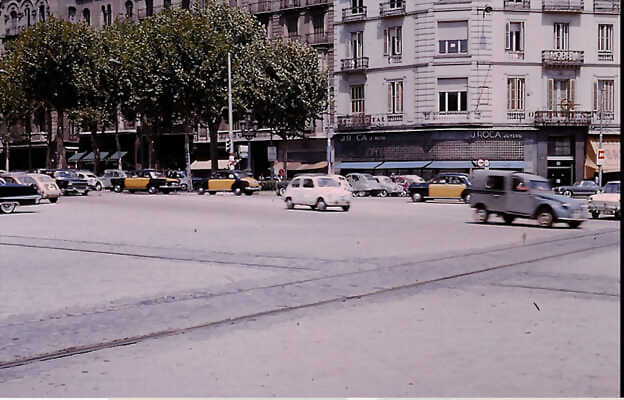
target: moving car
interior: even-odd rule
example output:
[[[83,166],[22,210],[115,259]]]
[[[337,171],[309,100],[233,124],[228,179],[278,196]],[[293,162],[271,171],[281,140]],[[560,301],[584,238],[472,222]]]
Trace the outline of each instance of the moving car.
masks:
[[[406,194],[407,194],[409,186],[412,183],[425,182],[425,180],[421,177],[417,175],[395,175],[391,176],[391,178],[394,182],[401,185],[404,189]]]
[[[28,185],[34,186],[38,193],[43,199],[47,199],[52,203],[56,203],[61,194],[61,191],[54,181],[50,176],[43,174],[29,174],[22,172],[18,173],[1,174],[0,177],[4,179],[6,183],[10,183]]]
[[[0,178],[0,213],[7,214],[14,212],[18,205],[34,205],[39,204],[41,198],[34,186],[12,183],[8,183],[4,178]]]
[[[554,222],[565,222],[572,228],[578,228],[585,219],[581,203],[568,197],[553,194],[548,180],[542,177],[534,175],[509,171],[493,170],[478,170],[473,173],[472,196],[469,204],[475,210],[474,215],[476,222],[486,223],[492,213],[504,218],[505,223],[510,224],[517,218],[536,219],[539,225],[543,227],[551,227]]]
[[[93,173],[89,171],[77,171],[78,176],[82,179],[86,180],[88,185],[89,189],[93,190],[100,191],[103,189],[103,185],[99,178]]]
[[[248,176],[245,172],[237,170],[219,170],[212,175],[207,181],[199,183],[202,185],[198,188],[198,192],[201,196],[207,192],[212,195],[218,192],[231,192],[238,196],[242,194],[251,195],[262,188],[259,183],[255,178]]]
[[[167,194],[176,191],[180,189],[179,180],[171,178],[166,178],[162,172],[151,169],[145,169],[132,172],[128,172],[124,178],[111,178],[111,183],[115,192],[121,192],[125,189],[132,193],[136,191],[146,191],[150,194],[155,194],[159,192]]]
[[[111,181],[111,179],[116,178],[125,178],[127,175],[125,171],[117,169],[106,169],[103,174],[99,179],[105,189],[113,189],[113,185]]]
[[[72,194],[87,195],[89,191],[88,185],[86,180],[81,178],[72,170],[42,170],[42,173],[46,174],[54,178],[55,182],[63,194],[64,195]]]
[[[600,191],[600,187],[592,180],[583,180],[572,185],[556,187],[552,189],[555,193],[570,197],[575,196],[589,196],[597,193]]]
[[[402,196],[406,194],[406,192],[403,186],[397,183],[393,182],[391,178],[387,176],[375,176],[375,179],[379,182],[383,189],[379,194],[380,197],[385,197],[389,195],[392,196]]]
[[[411,183],[408,188],[408,192],[414,202],[423,202],[429,199],[454,199],[461,200],[468,203],[471,197],[471,182],[467,175],[462,173],[442,173],[435,176],[428,181]]]
[[[346,179],[350,186],[352,187],[353,195],[357,197],[372,196],[376,196],[380,194],[384,189],[378,181],[371,174],[357,173],[351,173],[346,175]]]
[[[188,187],[188,180],[189,180],[185,172],[184,171],[176,170],[168,170],[166,174],[167,178],[171,178],[178,179],[180,183],[181,190],[183,191],[187,191]]]
[[[612,215],[619,220],[621,217],[620,182],[620,181],[611,181],[606,184],[603,190],[599,193],[591,196],[588,200],[588,210],[594,219],[599,218],[600,214]]]
[[[305,205],[317,210],[322,211],[329,207],[340,207],[345,211],[349,211],[352,198],[352,194],[342,180],[332,175],[302,175],[294,178],[287,187],[284,196],[287,209],[293,209],[295,205]]]

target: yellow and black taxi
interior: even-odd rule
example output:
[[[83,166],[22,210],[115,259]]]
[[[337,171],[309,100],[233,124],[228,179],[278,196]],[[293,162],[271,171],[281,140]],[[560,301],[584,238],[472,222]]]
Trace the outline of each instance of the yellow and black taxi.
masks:
[[[236,170],[219,170],[212,175],[209,179],[202,181],[198,190],[198,192],[201,196],[207,192],[210,194],[215,194],[218,192],[231,192],[238,196],[242,194],[251,195],[255,192],[261,189],[259,182],[254,178],[245,172]]]
[[[441,173],[426,182],[415,182],[410,184],[408,188],[409,194],[414,202],[422,202],[428,199],[454,199],[461,200],[467,203],[470,201],[471,191],[471,183],[468,175],[461,173]]]
[[[167,178],[162,172],[151,169],[144,170],[140,170],[127,172],[125,177],[115,178],[111,178],[111,183],[112,187],[115,192],[122,192],[123,190],[127,190],[131,193],[138,191],[146,191],[151,194],[155,194],[161,192],[167,194],[178,190],[181,188],[179,180],[174,178]]]

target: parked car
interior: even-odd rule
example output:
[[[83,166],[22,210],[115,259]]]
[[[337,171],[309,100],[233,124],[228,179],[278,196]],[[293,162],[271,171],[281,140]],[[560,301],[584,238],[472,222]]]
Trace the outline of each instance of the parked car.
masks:
[[[52,203],[56,203],[61,194],[61,191],[54,181],[50,176],[42,174],[29,174],[22,172],[19,173],[3,174],[0,176],[8,183],[31,185],[36,189],[39,195],[41,195],[42,199],[47,199]]]
[[[116,178],[125,178],[127,175],[125,171],[117,169],[106,169],[103,174],[99,179],[105,189],[113,189],[113,185],[111,181],[111,179]]]
[[[340,207],[345,211],[349,211],[352,198],[352,194],[347,188],[343,181],[337,177],[332,175],[301,175],[294,178],[288,186],[284,194],[284,198],[287,209],[293,209],[295,205],[305,205],[317,210],[322,211],[329,207]]]
[[[470,180],[466,174],[458,173],[442,173],[435,176],[428,181],[411,183],[408,188],[408,192],[414,202],[423,202],[429,199],[454,199],[461,200],[468,203],[471,197],[471,184]]]
[[[76,171],[77,175],[82,179],[86,180],[87,181],[87,185],[91,191],[92,190],[100,191],[103,189],[103,185],[100,179],[93,173],[89,171]]]
[[[81,178],[72,170],[41,170],[41,172],[54,178],[55,182],[63,194],[64,195],[72,194],[87,195],[89,191],[88,185],[86,180]]]
[[[34,186],[12,183],[8,183],[4,178],[0,178],[0,213],[7,214],[14,212],[17,207],[21,205],[32,205],[39,204],[41,198]]]
[[[556,187],[553,190],[555,193],[570,197],[575,196],[589,196],[595,194],[599,192],[601,188],[592,180],[583,180],[572,185]]]
[[[185,172],[180,170],[168,170],[166,174],[167,178],[171,178],[178,179],[180,183],[180,187],[182,191],[186,191],[188,188],[188,178]]]
[[[146,191],[150,194],[155,194],[159,192],[167,194],[174,192],[180,189],[180,185],[178,180],[173,178],[166,178],[162,172],[151,169],[145,169],[147,170],[142,170],[127,172],[126,177],[122,178],[111,178],[111,183],[115,192],[121,192],[124,190],[128,190],[128,192],[133,193],[137,191]]]
[[[242,194],[251,195],[255,192],[261,189],[259,182],[254,178],[250,176],[245,172],[237,170],[220,170],[216,172],[205,182],[198,188],[198,192],[201,196],[207,192],[210,194],[215,194],[218,192],[231,192],[238,196]]]
[[[543,227],[551,227],[554,222],[565,222],[572,228],[578,228],[586,218],[580,202],[564,196],[553,194],[548,180],[542,177],[534,175],[509,171],[493,170],[477,170],[473,174],[472,196],[469,204],[474,210],[475,221],[485,224],[492,213],[504,218],[505,223],[510,224],[517,218],[536,219],[539,225]]]
[[[376,196],[380,194],[384,189],[378,181],[371,174],[357,173],[351,173],[346,176],[346,179],[352,188],[353,192],[353,196],[359,197],[370,196]]]
[[[588,200],[588,210],[594,219],[599,218],[600,214],[612,215],[619,220],[621,216],[620,181],[611,181],[606,184],[604,188],[600,193],[590,196]]]
[[[406,192],[403,186],[397,183],[393,182],[391,178],[387,176],[374,176],[378,183],[379,182],[383,189],[379,194],[380,197],[393,196],[402,196],[406,194]]]

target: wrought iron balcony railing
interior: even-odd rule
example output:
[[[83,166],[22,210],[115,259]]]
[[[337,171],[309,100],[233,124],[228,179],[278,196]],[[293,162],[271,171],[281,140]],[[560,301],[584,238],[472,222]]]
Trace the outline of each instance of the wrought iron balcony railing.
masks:
[[[337,116],[337,130],[346,130],[365,129],[369,129],[371,126],[371,115],[363,114],[352,114],[350,115]]]
[[[522,120],[526,119],[526,115],[525,111],[507,111],[507,119],[512,120],[517,120],[522,121]]]
[[[306,41],[307,43],[312,45],[329,44],[330,42],[329,36],[327,32],[315,32],[306,35]]]
[[[447,123],[464,122],[472,121],[481,119],[481,113],[478,111],[448,111],[444,112],[433,111],[429,112],[422,112],[422,124],[427,124],[431,123],[434,124]]]
[[[571,111],[549,110],[543,111],[535,111],[534,120],[534,124],[542,126],[586,126],[590,124],[592,120],[592,112],[588,111]]]
[[[367,6],[362,6],[360,7],[354,7],[346,8],[342,10],[342,22],[353,22],[365,20],[367,15]]]
[[[584,51],[572,50],[542,50],[542,62],[544,66],[555,67],[581,67],[584,63]]]
[[[614,60],[613,53],[612,51],[598,51],[598,60],[601,61],[612,61]]]
[[[389,17],[405,15],[406,11],[406,6],[404,0],[394,0],[384,3],[380,3],[380,15],[383,17]]]
[[[621,6],[620,7],[621,0],[594,0],[594,12],[598,12],[609,13],[619,14]]]
[[[344,71],[350,72],[364,71],[368,69],[369,63],[369,57],[361,57],[357,58],[341,59],[341,70]]]
[[[543,12],[567,12],[578,13],[582,12],[584,8],[584,4],[583,0],[543,0],[542,7]]]
[[[250,13],[255,14],[267,12],[272,12],[273,10],[273,2],[269,0],[263,0],[265,1],[261,1],[254,3],[250,3],[245,6],[245,7]]]
[[[330,0],[306,0],[306,5],[309,6],[323,5],[327,5],[331,3]]]
[[[280,8],[281,10],[288,9],[296,8],[304,6],[305,4],[303,0],[280,0]]]
[[[519,1],[513,0],[504,0],[504,8],[507,9],[530,9],[530,0],[517,0]]]

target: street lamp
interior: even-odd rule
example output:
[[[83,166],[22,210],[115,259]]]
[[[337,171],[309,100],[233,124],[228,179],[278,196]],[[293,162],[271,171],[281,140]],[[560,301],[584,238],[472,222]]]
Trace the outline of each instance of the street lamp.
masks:
[[[251,164],[251,140],[256,136],[258,128],[258,120],[252,120],[252,112],[248,109],[244,120],[240,121],[241,133],[243,137],[247,139],[248,143],[247,170],[253,175]]]

